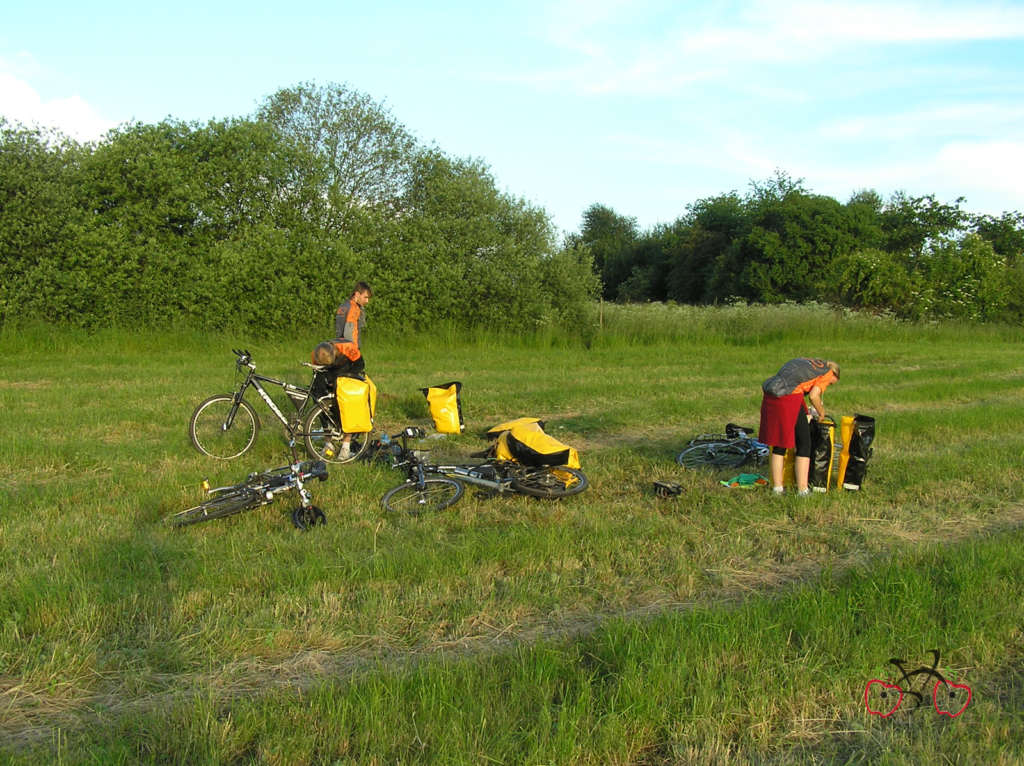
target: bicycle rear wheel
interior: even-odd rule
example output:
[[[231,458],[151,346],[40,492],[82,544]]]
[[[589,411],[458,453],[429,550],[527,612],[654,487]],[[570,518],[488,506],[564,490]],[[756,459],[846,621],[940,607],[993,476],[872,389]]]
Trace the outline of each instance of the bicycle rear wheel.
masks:
[[[262,496],[255,490],[249,487],[241,487],[220,494],[192,508],[174,514],[167,519],[172,526],[180,527],[214,519],[222,518],[263,505]]]
[[[351,435],[348,455],[343,458],[341,452],[344,434],[342,430],[336,402],[333,393],[320,398],[305,416],[302,427],[306,449],[311,456],[329,463],[342,464],[352,462],[364,454],[368,448],[371,440],[371,433],[356,433]]]
[[[228,419],[234,404],[234,397],[230,394],[212,396],[199,404],[191,416],[188,428],[191,443],[201,453],[217,459],[228,460],[238,457],[250,449],[256,438],[260,425],[256,412],[250,404],[243,399],[239,401],[234,416],[228,425]]]
[[[528,468],[511,480],[511,486],[516,492],[535,497],[552,499],[569,496],[581,493],[589,486],[589,482],[585,474],[579,470],[564,466]]]
[[[457,502],[464,494],[464,485],[459,481],[445,477],[426,478],[421,486],[417,483],[406,483],[393,488],[382,497],[381,504],[386,511],[397,513],[404,512],[415,516],[426,512],[443,510]]]
[[[682,451],[677,457],[676,462],[680,465],[687,468],[737,468],[748,462],[751,458],[751,452],[746,446],[729,441],[721,441],[695,444]]]

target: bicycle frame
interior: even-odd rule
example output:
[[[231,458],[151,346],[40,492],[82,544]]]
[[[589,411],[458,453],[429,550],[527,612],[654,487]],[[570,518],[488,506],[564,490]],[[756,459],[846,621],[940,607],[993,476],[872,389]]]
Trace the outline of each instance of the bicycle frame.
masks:
[[[427,462],[407,447],[407,440],[411,437],[422,436],[422,431],[408,428],[401,434],[401,447],[393,467],[400,468],[404,467],[407,473],[407,482],[422,487],[427,476],[441,476],[499,493],[518,493],[511,487],[515,471],[520,465],[508,461],[490,460],[472,464],[433,464]],[[492,478],[483,474],[493,474]]]
[[[254,364],[246,357],[245,366],[249,369],[246,377],[238,390],[234,395],[235,405],[231,410],[225,423],[225,429],[230,427],[237,412],[237,403],[244,398],[245,391],[250,387],[254,389],[283,426],[297,433],[302,419],[297,417],[297,422],[292,422],[274,401],[262,384],[266,383],[280,387],[284,390],[289,399],[295,403],[295,395],[302,394],[302,405],[296,404],[297,414],[301,414],[309,400],[309,389],[257,373]]]

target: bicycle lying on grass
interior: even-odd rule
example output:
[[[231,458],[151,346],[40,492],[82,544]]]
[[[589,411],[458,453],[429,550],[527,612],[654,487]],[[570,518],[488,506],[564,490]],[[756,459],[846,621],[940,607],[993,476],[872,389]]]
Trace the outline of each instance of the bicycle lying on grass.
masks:
[[[725,434],[703,434],[691,440],[688,445],[675,459],[678,464],[687,468],[712,468],[716,469],[735,468],[747,465],[761,465],[767,462],[770,448],[753,437],[748,429],[728,424]]]
[[[323,511],[312,504],[311,494],[304,484],[314,479],[327,480],[327,465],[322,461],[299,462],[262,472],[252,473],[240,484],[210,489],[204,480],[204,487],[210,498],[197,506],[174,514],[167,519],[174,528],[229,516],[270,504],[278,494],[295,490],[299,493],[300,505],[291,512],[292,523],[299,529],[307,529],[313,526],[326,523],[326,517]]]
[[[316,378],[326,368],[306,363],[302,364],[312,369],[314,379],[307,388],[258,374],[249,351],[236,349],[236,371],[246,373],[237,391],[209,397],[197,406],[190,419],[188,429],[191,442],[198,451],[213,458],[228,460],[239,457],[252,447],[262,425],[255,409],[244,397],[249,388],[254,389],[284,428],[288,441],[303,441],[310,456],[325,462],[346,463],[355,460],[364,452],[370,441],[370,434],[352,434],[349,455],[343,457],[333,449],[344,437],[336,400],[333,392],[315,399],[310,394]],[[295,410],[286,415],[267,392],[265,385],[281,387]]]
[[[438,511],[453,505],[463,496],[466,483],[478,487],[489,494],[512,493],[548,499],[555,499],[579,494],[589,486],[588,479],[582,471],[565,466],[547,466],[533,467],[514,462],[491,459],[471,464],[433,464],[428,462],[422,452],[409,448],[408,440],[425,436],[421,428],[407,427],[399,434],[381,439],[382,446],[391,450],[393,466],[405,472],[407,477],[405,482],[387,491],[381,499],[382,508],[390,512],[405,512],[415,516],[430,511]]]

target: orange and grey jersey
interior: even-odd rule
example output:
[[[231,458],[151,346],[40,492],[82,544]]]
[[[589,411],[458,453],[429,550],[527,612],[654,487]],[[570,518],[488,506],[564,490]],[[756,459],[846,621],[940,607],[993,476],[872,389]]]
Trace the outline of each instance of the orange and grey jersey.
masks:
[[[361,357],[360,344],[360,335],[365,323],[365,319],[362,309],[357,303],[350,299],[341,304],[337,310],[335,320],[335,344],[339,351],[353,361],[357,360]]]
[[[798,393],[806,395],[813,387],[817,386],[823,391],[837,380],[835,373],[829,368],[826,361],[821,359],[798,358],[786,362],[776,374],[765,381],[762,386],[763,391],[772,396],[779,397]]]

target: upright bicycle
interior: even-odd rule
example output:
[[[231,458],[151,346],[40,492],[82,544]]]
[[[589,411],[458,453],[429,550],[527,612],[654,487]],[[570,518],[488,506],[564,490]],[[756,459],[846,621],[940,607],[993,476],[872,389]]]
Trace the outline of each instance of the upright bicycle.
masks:
[[[370,434],[353,434],[349,454],[344,457],[334,448],[344,437],[339,410],[333,392],[316,398],[310,395],[316,376],[323,373],[326,368],[306,363],[302,364],[311,369],[314,377],[309,386],[303,387],[257,373],[250,351],[234,349],[236,372],[244,376],[236,392],[211,396],[198,405],[190,418],[188,430],[191,443],[202,454],[221,460],[230,460],[245,454],[254,444],[261,427],[260,420],[253,405],[244,397],[251,388],[257,393],[283,427],[289,441],[302,441],[309,455],[319,460],[338,464],[350,462],[361,456],[370,442]],[[293,408],[286,415],[268,393],[266,386],[281,387]]]
[[[463,497],[466,484],[475,486],[488,494],[514,493],[548,499],[555,499],[579,494],[589,486],[588,479],[582,471],[565,466],[528,466],[515,462],[491,459],[471,464],[433,464],[428,462],[422,452],[409,448],[408,439],[423,437],[423,430],[412,427],[408,427],[394,437],[385,437],[380,440],[391,449],[393,465],[407,474],[405,482],[387,491],[380,502],[388,512],[403,512],[413,515],[446,509]]]
[[[204,484],[209,498],[198,505],[170,516],[167,521],[173,526],[179,527],[226,517],[270,504],[278,494],[295,490],[299,493],[300,503],[291,513],[292,522],[297,528],[306,529],[327,522],[323,511],[312,504],[311,494],[305,484],[315,479],[322,481],[327,479],[327,466],[321,461],[305,462],[297,462],[267,471],[252,473],[241,483],[212,489]]]

